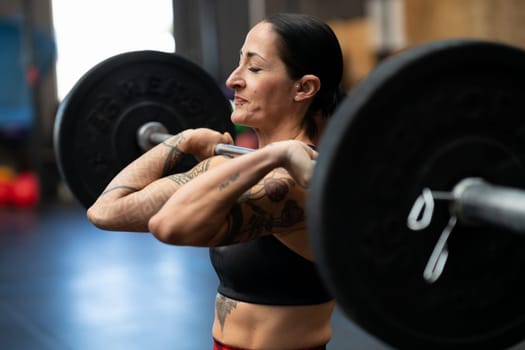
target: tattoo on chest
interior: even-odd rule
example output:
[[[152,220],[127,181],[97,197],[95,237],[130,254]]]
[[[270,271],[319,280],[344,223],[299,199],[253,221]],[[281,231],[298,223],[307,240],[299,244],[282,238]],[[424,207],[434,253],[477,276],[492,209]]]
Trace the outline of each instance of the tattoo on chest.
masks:
[[[249,238],[254,238],[266,232],[270,232],[279,228],[287,228],[299,223],[305,219],[304,213],[304,209],[299,206],[296,201],[289,200],[285,202],[284,206],[278,216],[273,215],[262,208],[254,204],[250,204],[253,214],[250,219],[248,229],[247,229]]]
[[[239,208],[238,217],[234,215],[232,210],[231,220],[229,223],[229,228],[219,245],[225,245],[254,239],[267,233],[276,231],[280,228],[288,228],[298,224],[304,223],[305,220],[304,209],[300,207],[296,201],[289,200],[285,202],[280,214],[275,216],[263,209],[262,207],[250,202],[246,202],[246,205],[250,206],[252,214],[246,219],[244,219]],[[241,231],[240,227],[243,221],[247,222],[244,228]]]
[[[237,301],[230,299],[227,298],[221,295],[217,295],[216,302],[216,311],[219,322],[221,327],[221,332],[222,330],[223,332],[225,323],[227,316],[231,313],[233,309],[235,309],[238,303]]]

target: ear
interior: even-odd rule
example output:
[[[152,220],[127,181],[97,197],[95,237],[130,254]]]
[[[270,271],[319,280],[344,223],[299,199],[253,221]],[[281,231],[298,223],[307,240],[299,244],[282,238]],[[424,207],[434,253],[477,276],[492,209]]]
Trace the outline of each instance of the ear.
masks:
[[[299,79],[295,85],[297,90],[294,99],[297,102],[313,98],[319,90],[321,85],[320,80],[317,76],[313,75],[305,75]]]

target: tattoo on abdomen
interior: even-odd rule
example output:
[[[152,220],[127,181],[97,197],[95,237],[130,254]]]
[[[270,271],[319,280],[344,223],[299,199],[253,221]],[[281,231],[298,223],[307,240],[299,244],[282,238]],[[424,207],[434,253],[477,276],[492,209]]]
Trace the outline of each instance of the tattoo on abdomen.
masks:
[[[227,316],[231,313],[232,310],[235,309],[238,303],[237,301],[227,298],[219,294],[217,296],[215,306],[216,304],[216,311],[219,322],[221,327],[221,331],[224,331],[224,327]]]

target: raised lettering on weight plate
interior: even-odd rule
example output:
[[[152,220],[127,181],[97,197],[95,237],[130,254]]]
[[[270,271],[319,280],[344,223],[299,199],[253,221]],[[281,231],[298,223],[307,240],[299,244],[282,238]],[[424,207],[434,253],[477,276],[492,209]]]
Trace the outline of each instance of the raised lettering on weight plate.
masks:
[[[110,127],[115,123],[114,121],[120,112],[121,108],[117,100],[106,96],[99,96],[95,101],[92,108],[89,113],[87,117],[87,123],[90,127],[95,129],[99,133],[106,133],[110,131]]]

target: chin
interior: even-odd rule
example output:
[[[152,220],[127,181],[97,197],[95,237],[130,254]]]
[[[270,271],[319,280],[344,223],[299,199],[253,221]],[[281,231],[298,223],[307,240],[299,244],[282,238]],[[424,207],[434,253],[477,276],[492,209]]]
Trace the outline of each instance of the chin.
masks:
[[[242,125],[246,125],[247,120],[241,115],[240,115],[234,111],[231,115],[231,121],[235,124]]]

